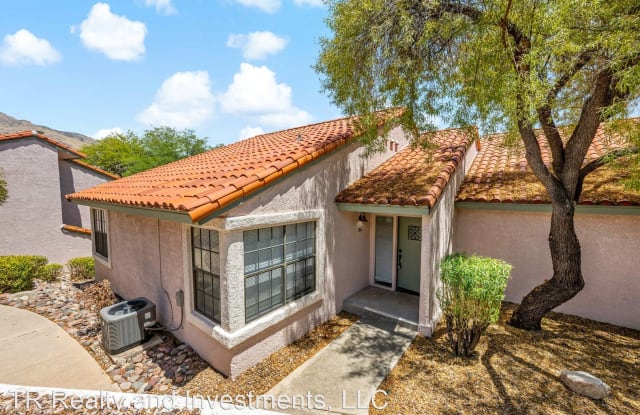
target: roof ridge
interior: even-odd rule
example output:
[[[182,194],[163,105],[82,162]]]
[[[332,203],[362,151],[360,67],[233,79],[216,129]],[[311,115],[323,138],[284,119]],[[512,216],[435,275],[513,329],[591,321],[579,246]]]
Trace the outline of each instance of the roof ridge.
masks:
[[[357,117],[355,116],[345,116],[329,120],[321,121],[313,123],[300,126],[287,128],[282,130],[277,130],[260,134],[242,139],[231,144],[236,144],[244,141],[263,136],[265,136],[277,133],[282,133],[298,129],[320,125],[344,120]]]

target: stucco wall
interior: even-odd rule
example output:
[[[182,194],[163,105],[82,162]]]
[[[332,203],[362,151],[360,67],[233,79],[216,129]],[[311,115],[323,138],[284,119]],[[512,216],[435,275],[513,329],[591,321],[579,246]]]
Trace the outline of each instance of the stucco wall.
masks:
[[[182,225],[178,223],[113,211],[109,211],[110,267],[96,261],[96,273],[98,279],[109,278],[113,291],[126,299],[138,297],[146,297],[156,304],[158,321],[166,327],[178,328],[182,313],[175,301],[175,293],[180,290],[184,290],[183,261],[183,240]],[[230,373],[230,361],[231,353],[185,318],[182,329],[172,332],[180,339],[188,343],[215,367],[224,373]]]
[[[443,257],[452,252],[454,243],[454,234],[455,198],[467,172],[477,154],[477,147],[473,142],[468,149],[462,162],[457,168],[435,206],[431,210],[429,216],[423,216],[423,237],[421,267],[420,305],[419,316],[419,330],[422,335],[431,336],[441,316],[441,310],[436,295],[438,289],[440,285],[440,263]]]
[[[72,225],[82,227],[87,229],[91,228],[90,215],[90,211],[89,207],[80,205],[67,201],[63,196],[98,185],[108,180],[104,176],[98,173],[82,167],[72,162],[64,160],[60,160],[59,165],[60,197],[60,201],[62,209],[62,216],[64,224]]]
[[[576,230],[582,246],[583,273],[586,284],[584,289],[574,298],[555,310],[617,325],[640,329],[640,271],[637,260],[640,237],[640,216],[585,214],[577,213],[576,218]],[[455,235],[455,250],[504,259],[513,265],[512,277],[507,287],[506,300],[518,302],[534,287],[552,276],[552,268],[548,244],[548,233],[551,213],[459,208],[456,212]]]
[[[234,371],[239,373],[328,319],[342,309],[342,303],[348,297],[369,285],[369,233],[367,224],[361,233],[356,230],[358,213],[339,211],[333,199],[343,189],[375,168],[395,153],[389,151],[366,159],[361,157],[363,150],[359,143],[352,143],[291,176],[228,212],[228,217],[266,214],[320,209],[325,211],[325,247],[318,247],[317,255],[323,255],[325,267],[323,301],[319,307],[313,307],[264,332],[255,344],[234,357],[232,364]],[[399,142],[399,151],[408,143],[401,130],[397,128],[390,133],[390,138]]]
[[[44,144],[41,140],[34,138],[8,141],[0,143],[0,166],[5,172],[5,177],[8,184],[8,199],[0,208],[0,255],[23,254],[32,254],[48,256],[50,262],[64,263],[70,258],[91,255],[91,241],[89,237],[62,232],[63,219],[62,204],[61,193],[60,182],[58,152],[54,147]],[[76,223],[69,224],[80,226]]]
[[[368,285],[369,240],[368,229],[358,232],[356,228],[358,214],[338,211],[333,199],[340,191],[390,157],[394,152],[375,155],[367,160],[360,157],[362,149],[358,143],[352,143],[341,148],[279,181],[225,213],[221,219],[215,219],[205,226],[217,226],[221,220],[240,217],[306,211],[323,211],[323,243],[317,247],[316,255],[321,255],[324,260],[324,285],[321,301],[299,311],[229,350],[216,341],[202,324],[194,324],[193,318],[185,318],[184,327],[174,334],[190,345],[218,370],[228,375],[235,376],[328,319],[341,309],[343,300]],[[146,296],[156,303],[164,323],[170,320],[169,300],[160,287],[160,276],[174,309],[174,326],[179,319],[179,309],[175,303],[175,292],[180,289],[191,290],[183,262],[190,260],[183,225],[175,223],[110,211],[109,216],[110,259],[111,268],[101,264],[96,267],[99,278],[109,278],[115,291],[126,298]],[[400,149],[407,143],[400,129],[395,129],[390,137],[400,143]],[[228,262],[230,266],[242,267],[237,260]],[[220,261],[227,262],[222,252]],[[163,260],[160,272],[159,257]],[[223,296],[227,287],[223,286]]]

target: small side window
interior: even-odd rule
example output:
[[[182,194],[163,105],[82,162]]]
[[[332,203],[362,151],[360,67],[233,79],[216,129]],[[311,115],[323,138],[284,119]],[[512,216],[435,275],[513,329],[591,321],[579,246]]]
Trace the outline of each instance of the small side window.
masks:
[[[92,214],[93,221],[92,225],[94,252],[105,259],[109,259],[108,235],[107,212],[102,209],[92,209],[93,216]]]

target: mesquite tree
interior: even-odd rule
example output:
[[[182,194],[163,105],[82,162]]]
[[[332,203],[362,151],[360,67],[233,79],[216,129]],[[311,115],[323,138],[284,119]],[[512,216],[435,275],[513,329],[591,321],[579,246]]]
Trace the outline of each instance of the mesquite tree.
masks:
[[[589,163],[584,162],[587,151],[601,122],[609,120],[611,125],[620,124],[637,103],[640,92],[640,3],[636,0],[488,0],[484,1],[382,0],[330,0],[328,24],[333,37],[321,39],[321,51],[316,67],[333,102],[349,115],[364,114],[359,118],[364,141],[368,149],[380,148],[378,109],[401,107],[405,109],[398,121],[418,140],[418,132],[435,128],[430,121],[439,116],[454,125],[478,124],[483,132],[509,131],[508,138],[523,141],[529,166],[548,192],[552,205],[549,244],[553,267],[553,276],[528,294],[513,315],[511,324],[526,329],[540,329],[541,320],[546,313],[575,296],[585,286],[581,270],[581,250],[574,226],[574,214],[585,177],[613,157],[636,151],[631,142],[628,150],[621,150]],[[552,164],[544,164],[535,128],[541,128],[552,155]],[[638,123],[628,122],[620,131],[631,136]],[[562,139],[558,126],[568,126],[567,140]]]

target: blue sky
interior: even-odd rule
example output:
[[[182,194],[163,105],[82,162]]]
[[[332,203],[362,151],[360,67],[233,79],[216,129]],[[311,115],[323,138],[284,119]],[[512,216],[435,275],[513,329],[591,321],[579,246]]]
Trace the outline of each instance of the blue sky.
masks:
[[[324,23],[327,11],[320,0],[152,0],[72,1],[23,0],[4,4],[0,24],[0,112],[58,129],[78,132],[94,137],[115,128],[140,132],[151,126],[167,125],[194,129],[198,135],[208,137],[211,144],[233,142],[243,137],[337,117],[341,115],[320,90],[319,76],[311,68],[318,54],[320,37],[329,33]]]

